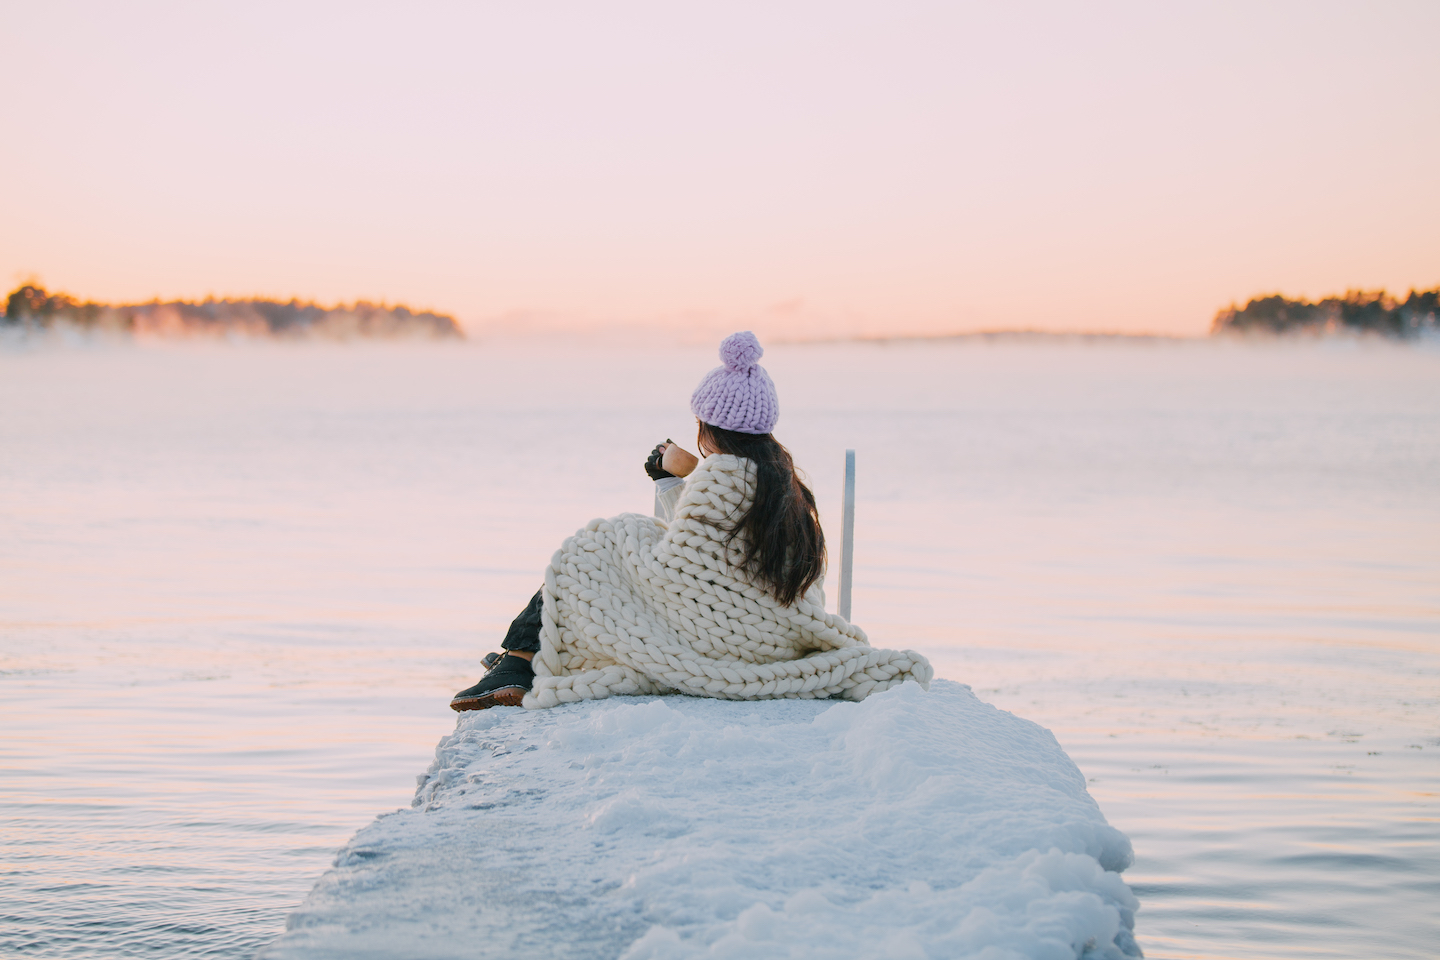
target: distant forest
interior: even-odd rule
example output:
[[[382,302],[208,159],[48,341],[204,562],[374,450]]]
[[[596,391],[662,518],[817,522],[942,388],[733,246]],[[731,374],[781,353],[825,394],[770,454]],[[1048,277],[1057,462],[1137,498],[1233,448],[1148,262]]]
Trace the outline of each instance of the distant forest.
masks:
[[[34,283],[21,286],[8,295],[0,327],[48,328],[63,324],[87,330],[160,336],[232,334],[289,338],[319,337],[337,339],[377,337],[461,338],[463,334],[453,317],[432,312],[416,312],[403,305],[387,306],[362,301],[328,308],[296,300],[281,302],[264,299],[181,301],[118,305],[80,302],[63,293],[50,294]]]
[[[1411,291],[1404,301],[1395,300],[1383,291],[1350,291],[1342,297],[1332,296],[1313,303],[1304,299],[1292,300],[1278,294],[1251,299],[1242,309],[1233,305],[1218,313],[1213,322],[1212,334],[1263,332],[1268,333],[1306,333],[1365,332],[1400,338],[1412,338],[1440,330],[1440,288],[1423,292]]]

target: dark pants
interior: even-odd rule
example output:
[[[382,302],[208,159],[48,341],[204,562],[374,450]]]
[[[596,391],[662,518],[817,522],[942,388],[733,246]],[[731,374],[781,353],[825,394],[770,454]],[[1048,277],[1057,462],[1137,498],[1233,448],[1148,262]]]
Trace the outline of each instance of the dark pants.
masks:
[[[541,612],[543,603],[541,591],[537,591],[524,610],[512,623],[502,644],[503,650],[526,652],[538,652],[540,647]]]

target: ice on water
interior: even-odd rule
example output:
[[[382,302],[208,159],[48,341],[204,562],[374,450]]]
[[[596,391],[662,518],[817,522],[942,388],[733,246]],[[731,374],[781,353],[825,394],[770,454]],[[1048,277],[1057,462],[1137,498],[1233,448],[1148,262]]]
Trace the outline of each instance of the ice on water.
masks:
[[[964,685],[940,680],[928,694],[911,682],[858,703],[791,700],[737,703],[684,697],[617,698],[534,712],[511,708],[468,714],[441,744],[410,809],[384,817],[358,833],[289,924],[287,935],[262,955],[270,960],[375,957],[622,957],[626,960],[976,956],[1046,958],[1139,956],[1132,933],[1137,902],[1119,875],[1132,859],[1129,840],[1106,823],[1077,769],[1044,728],[982,702]]]

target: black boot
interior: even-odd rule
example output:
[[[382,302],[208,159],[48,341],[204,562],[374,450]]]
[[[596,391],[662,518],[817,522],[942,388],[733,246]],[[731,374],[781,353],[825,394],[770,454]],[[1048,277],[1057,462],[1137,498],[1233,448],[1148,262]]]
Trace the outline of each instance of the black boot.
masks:
[[[507,654],[497,660],[480,682],[456,694],[449,705],[457,712],[484,709],[498,705],[519,706],[524,695],[531,687],[535,673],[529,660],[511,654]]]

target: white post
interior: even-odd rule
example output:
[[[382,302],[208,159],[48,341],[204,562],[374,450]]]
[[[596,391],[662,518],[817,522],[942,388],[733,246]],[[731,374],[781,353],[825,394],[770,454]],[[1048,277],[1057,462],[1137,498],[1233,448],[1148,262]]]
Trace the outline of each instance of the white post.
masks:
[[[851,615],[851,600],[853,557],[854,518],[855,496],[855,451],[847,448],[845,458],[845,472],[838,609],[839,615],[849,622]]]

